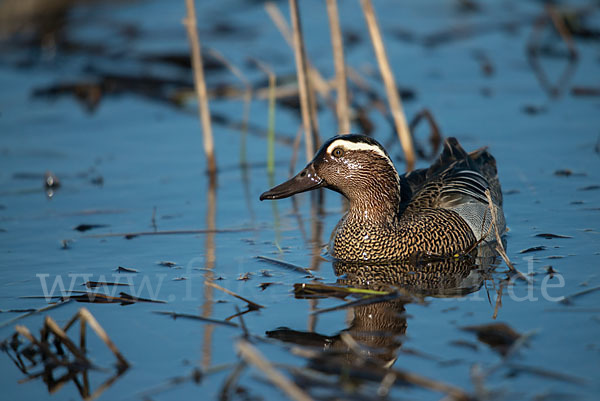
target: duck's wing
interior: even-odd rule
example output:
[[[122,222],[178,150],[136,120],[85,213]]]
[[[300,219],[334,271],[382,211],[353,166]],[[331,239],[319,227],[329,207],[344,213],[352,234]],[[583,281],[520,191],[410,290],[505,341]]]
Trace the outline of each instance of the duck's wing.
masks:
[[[438,203],[437,207],[451,207],[456,205],[474,200],[486,204],[488,203],[487,197],[485,193],[489,186],[488,182],[478,171],[463,169],[455,165],[448,173],[440,177],[439,194]]]
[[[417,209],[423,207],[453,208],[462,203],[476,201],[486,204],[488,203],[485,191],[491,187],[486,177],[480,171],[478,164],[470,155],[466,153],[455,138],[449,138],[445,141],[443,152],[430,168],[416,171],[405,175],[405,179],[411,191],[411,199],[407,207],[411,209]]]

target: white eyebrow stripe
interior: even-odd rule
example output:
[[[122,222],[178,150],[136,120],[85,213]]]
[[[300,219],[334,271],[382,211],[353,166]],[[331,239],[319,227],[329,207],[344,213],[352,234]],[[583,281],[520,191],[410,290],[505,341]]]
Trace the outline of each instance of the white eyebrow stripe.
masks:
[[[348,151],[370,151],[374,152],[384,158],[391,167],[395,173],[396,179],[399,183],[399,177],[396,169],[392,161],[387,155],[379,146],[375,145],[368,144],[363,142],[358,143],[349,141],[342,139],[337,139],[330,144],[327,149],[327,154],[332,154],[332,152],[335,148],[340,147]]]
[[[387,156],[379,146],[369,144],[361,142],[358,143],[349,141],[342,139],[337,139],[329,145],[326,152],[330,155],[334,148],[340,147],[346,150],[353,151],[361,151],[363,150],[372,151],[389,160],[388,156]]]

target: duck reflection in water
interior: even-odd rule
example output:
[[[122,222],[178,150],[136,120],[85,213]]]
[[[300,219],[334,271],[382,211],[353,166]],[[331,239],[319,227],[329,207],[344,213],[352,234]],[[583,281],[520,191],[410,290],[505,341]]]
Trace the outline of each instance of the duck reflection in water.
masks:
[[[369,364],[385,368],[391,367],[394,363],[407,331],[407,318],[405,308],[406,303],[422,301],[424,297],[435,297],[440,298],[461,297],[479,290],[490,272],[500,260],[488,244],[483,244],[470,255],[457,258],[450,258],[414,264],[409,262],[398,262],[385,264],[344,262],[340,261],[333,262],[333,269],[338,278],[336,285],[341,286],[378,291],[387,295],[364,297],[364,304],[348,307],[351,318],[350,326],[334,335],[325,335],[312,332],[297,331],[287,328],[280,328],[266,333],[268,337],[304,346],[315,347],[325,351],[311,361],[311,367],[332,373],[338,371],[345,365],[355,365],[368,359]],[[297,298],[315,297],[297,293]]]

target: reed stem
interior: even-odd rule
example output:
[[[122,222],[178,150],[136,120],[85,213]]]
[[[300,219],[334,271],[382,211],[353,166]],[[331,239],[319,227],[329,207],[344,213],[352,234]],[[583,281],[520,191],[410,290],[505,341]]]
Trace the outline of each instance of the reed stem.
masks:
[[[343,45],[338,13],[337,0],[327,0],[327,10],[330,24],[331,38],[334,58],[335,74],[335,78],[337,93],[337,98],[336,107],[338,123],[338,133],[342,134],[346,134],[350,133],[350,123],[348,105],[347,83]]]
[[[293,36],[287,23],[284,17],[277,6],[277,5],[272,2],[265,2],[265,9],[268,14],[282,35],[288,45],[294,50]],[[329,96],[330,87],[329,83],[322,77],[318,70],[311,65],[309,60],[307,60],[307,64],[311,82],[314,86],[319,94],[327,101],[331,100]]]
[[[297,0],[289,0],[290,10],[293,32],[293,40],[299,90],[299,94],[303,126],[305,137],[305,148],[307,161],[311,160],[316,150],[315,138],[316,132],[314,123],[316,118],[311,117],[310,95],[309,94],[310,88],[309,79],[307,71],[307,63],[304,44],[302,34],[301,25],[298,7]]]
[[[216,182],[216,162],[215,158],[214,145],[206,85],[204,75],[200,41],[198,36],[197,29],[196,16],[194,0],[186,0],[187,15],[183,20],[183,24],[186,28],[187,33],[191,49],[191,60],[193,69],[195,90],[198,100],[198,106],[203,134],[203,141],[204,149],[207,160],[207,168],[211,182]]]
[[[415,162],[415,154],[411,135],[406,120],[401,101],[394,78],[386,53],[381,34],[376,18],[373,6],[371,0],[361,0],[361,5],[364,13],[371,39],[387,94],[389,105],[395,124],[396,130],[400,140],[405,155],[407,167],[407,171],[413,170]]]

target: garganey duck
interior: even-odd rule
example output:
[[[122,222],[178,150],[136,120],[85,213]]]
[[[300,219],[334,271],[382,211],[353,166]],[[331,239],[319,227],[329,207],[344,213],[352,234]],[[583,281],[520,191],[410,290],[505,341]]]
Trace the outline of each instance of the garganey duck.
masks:
[[[490,227],[492,219],[486,194],[488,188],[497,213],[497,223],[500,234],[506,230],[502,205],[502,196],[494,158],[485,148],[467,154],[454,137],[446,139],[442,153],[430,167],[399,175],[389,155],[378,142],[367,136],[353,134],[333,137],[323,144],[312,161],[296,176],[262,194],[259,199],[281,199],[303,192],[323,187],[339,192],[349,200],[349,208],[332,233],[329,250],[334,259],[348,261],[386,261],[425,256],[445,257],[460,254],[470,249],[480,241],[493,241],[495,237]]]

